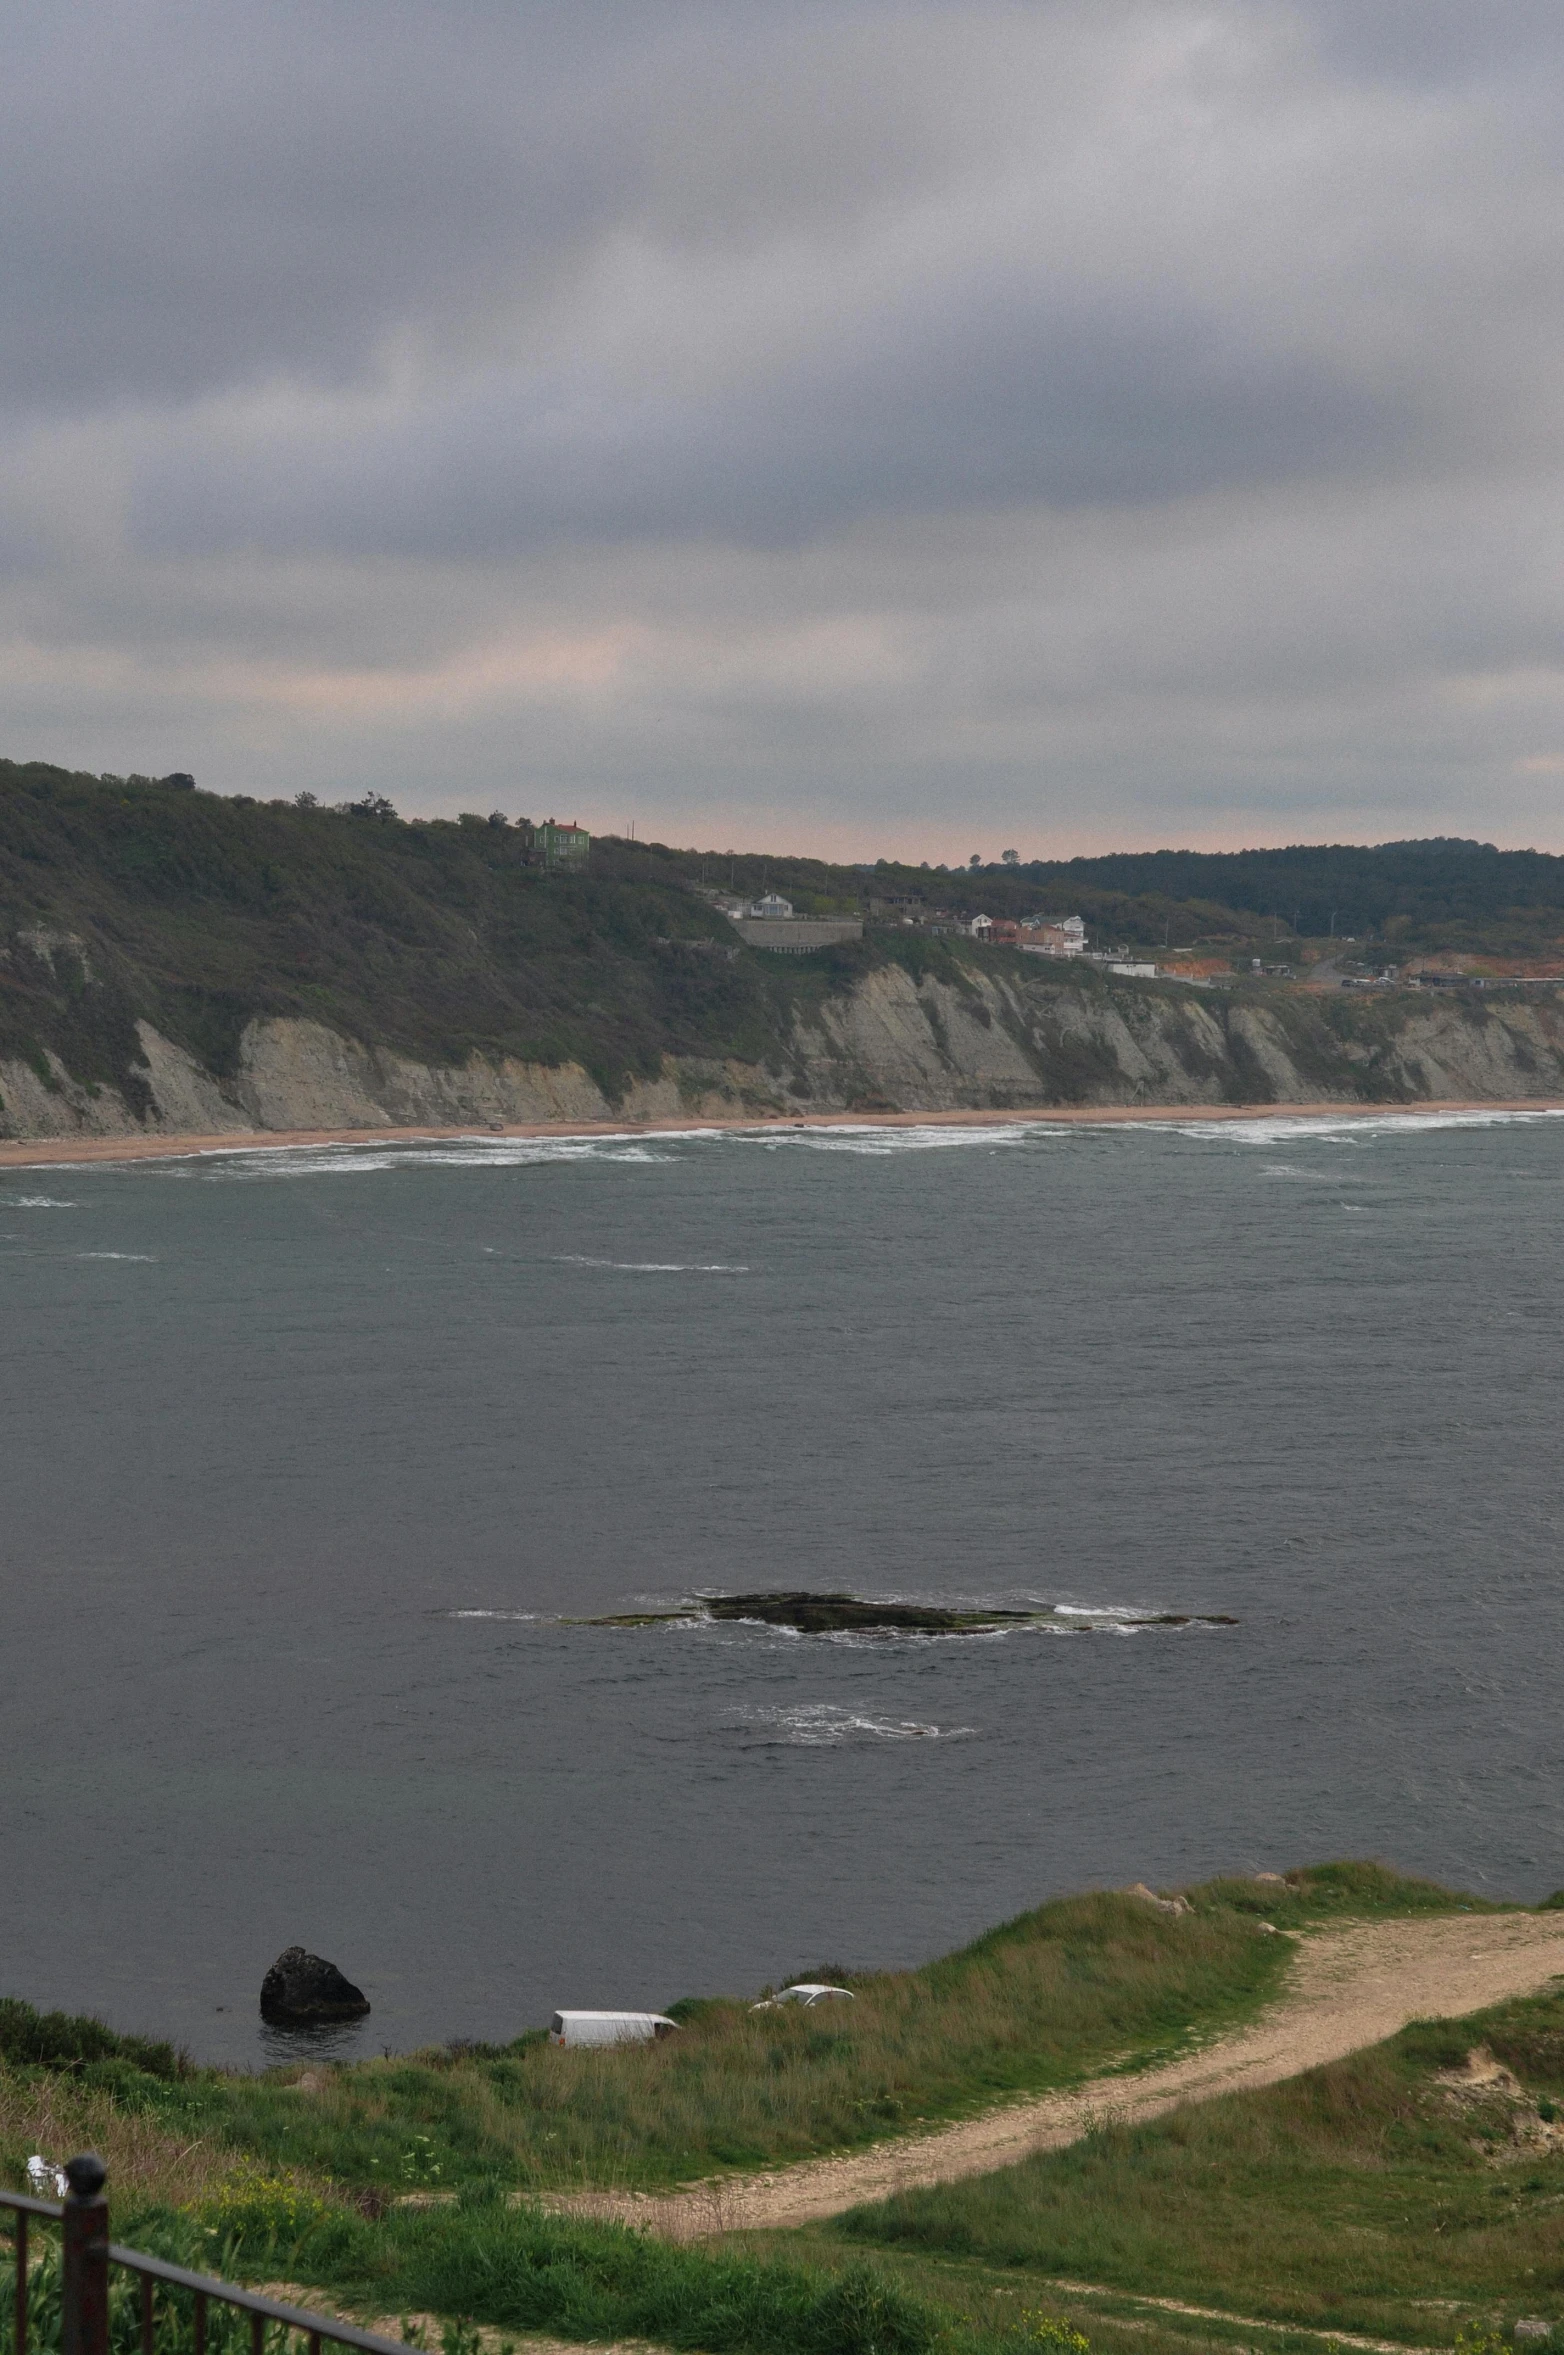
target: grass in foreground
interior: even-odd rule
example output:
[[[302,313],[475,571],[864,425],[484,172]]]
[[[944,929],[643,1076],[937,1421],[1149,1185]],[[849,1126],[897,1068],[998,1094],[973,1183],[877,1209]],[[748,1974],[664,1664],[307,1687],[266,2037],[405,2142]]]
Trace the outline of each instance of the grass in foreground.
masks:
[[[1564,2323],[1564,1987],[1458,2021],[1417,2022],[1392,2041],[1271,2089],[1203,2104],[1141,2127],[1104,2130],[1078,2145],[988,2177],[907,2195],[844,2219],[836,2234],[847,2250],[876,2245],[905,2253],[909,2288],[924,2282],[923,2261],[959,2260],[997,2284],[1025,2284],[1029,2302],[1048,2297],[1050,2276],[1323,2329],[1349,2329],[1425,2344],[1449,2344],[1464,2327],[1527,2313]],[[1515,2080],[1468,2078],[1467,2054],[1484,2045]]]
[[[445,2212],[401,2212],[376,2223],[276,2179],[254,2178],[187,2216],[154,2211],[126,2220],[134,2244],[195,2270],[254,2280],[284,2277],[294,2295],[324,2292],[332,2309],[394,2324],[399,2315],[429,2311],[520,2333],[544,2332],[588,2342],[639,2338],[716,2355],[930,2355],[941,2328],[934,2312],[868,2262],[824,2271],[791,2262],[668,2246],[618,2227],[561,2222],[482,2197]],[[54,2241],[31,2271],[29,2348],[50,2355],[61,2344],[58,2246]],[[113,2355],[140,2355],[140,2304],[132,2277],[116,2275],[110,2303]],[[208,2313],[208,2355],[250,2355],[249,2318],[215,2306]],[[189,2318],[180,2300],[163,2300],[156,2355],[190,2355]],[[15,2355],[8,2300],[0,2309],[0,2355]],[[473,2334],[457,2331],[446,2344],[470,2349]]]
[[[1191,1892],[1192,1912],[1172,1917],[1128,1896],[1102,1894],[1050,1902],[918,1971],[857,1976],[852,2007],[753,2013],[740,2001],[690,2002],[681,2034],[653,2046],[602,2052],[556,2050],[535,2031],[506,2047],[463,2048],[249,2077],[213,2070],[177,2070],[151,2046],[105,2053],[87,2036],[79,2064],[61,2072],[71,2024],[27,2026],[25,2005],[0,2018],[0,2166],[14,2182],[29,2150],[98,2140],[120,2181],[129,2162],[137,2191],[187,2201],[192,2163],[219,2172],[236,2151],[383,2198],[492,2180],[536,2191],[582,2184],[648,2186],[845,2148],[1114,2067],[1146,2066],[1253,2014],[1278,1988],[1291,1947],[1259,1932],[1261,1919],[1299,1928],[1321,1920],[1479,1905],[1371,1865],[1333,1865],[1298,1874],[1288,1886],[1218,1881]],[[157,2139],[183,2155],[166,2185],[157,2177]],[[48,2107],[47,2135],[33,2111]]]
[[[764,2250],[674,2248],[620,2228],[547,2219],[476,2192],[454,2209],[394,2214],[377,2224],[278,2179],[254,2175],[188,2214],[150,2210],[123,2223],[133,2243],[192,2269],[265,2283],[277,2293],[456,2355],[513,2355],[517,2339],[534,2332],[585,2343],[639,2342],[718,2355],[1093,2355],[1190,2355],[1193,2347],[1236,2352],[1236,2333],[1114,2311],[1050,2293],[1040,2302],[982,2280],[979,2269],[881,2257],[869,2262],[836,2240]],[[31,2271],[31,2355],[58,2355],[59,2267],[52,2247]],[[140,2312],[133,2281],[116,2275],[109,2312],[112,2355],[140,2355]],[[251,2355],[247,2320],[214,2305],[207,2316],[207,2355]],[[188,2301],[174,2300],[158,2313],[154,2355],[192,2355]],[[1323,2355],[1319,2346],[1286,2332],[1265,2334],[1266,2355]],[[14,2355],[8,2300],[0,2308],[0,2355]],[[297,2355],[272,2334],[267,2355]]]

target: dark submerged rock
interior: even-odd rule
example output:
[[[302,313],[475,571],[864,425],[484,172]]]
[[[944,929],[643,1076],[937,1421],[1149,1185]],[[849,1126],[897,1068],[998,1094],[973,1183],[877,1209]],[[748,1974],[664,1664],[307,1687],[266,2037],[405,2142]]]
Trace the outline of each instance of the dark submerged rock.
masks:
[[[357,2018],[370,2013],[369,1999],[335,1965],[295,1944],[282,1952],[264,1976],[260,1994],[260,2011],[265,2019],[280,2023]]]
[[[961,1635],[1001,1632],[1022,1625],[1045,1625],[1050,1632],[1073,1635],[1120,1632],[1131,1628],[1236,1627],[1237,1619],[1225,1614],[1162,1613],[1109,1618],[1073,1611],[1066,1605],[1030,1609],[960,1608],[866,1600],[846,1593],[787,1590],[724,1596],[705,1596],[681,1609],[607,1615],[563,1624],[626,1628],[687,1621],[694,1612],[707,1619],[760,1622],[805,1633],[824,1633],[853,1630]]]
[[[790,1591],[706,1598],[704,1608],[711,1618],[754,1620],[810,1633],[863,1629],[887,1629],[929,1633],[955,1633],[1033,1619],[1037,1614],[1025,1611],[969,1611],[860,1599],[849,1594]]]

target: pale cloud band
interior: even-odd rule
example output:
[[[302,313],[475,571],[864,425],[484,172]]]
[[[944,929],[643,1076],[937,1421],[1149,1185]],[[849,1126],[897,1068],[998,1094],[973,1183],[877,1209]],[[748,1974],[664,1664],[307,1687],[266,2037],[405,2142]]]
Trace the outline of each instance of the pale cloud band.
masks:
[[[115,769],[188,767],[228,791],[387,791],[407,810],[550,807],[679,839],[912,855],[1453,831],[1564,848],[1558,398],[1564,194],[1553,127],[1564,31],[1556,8],[1392,0],[1361,6],[653,4],[85,4],[13,13],[0,125],[9,312],[0,354],[5,751]]]

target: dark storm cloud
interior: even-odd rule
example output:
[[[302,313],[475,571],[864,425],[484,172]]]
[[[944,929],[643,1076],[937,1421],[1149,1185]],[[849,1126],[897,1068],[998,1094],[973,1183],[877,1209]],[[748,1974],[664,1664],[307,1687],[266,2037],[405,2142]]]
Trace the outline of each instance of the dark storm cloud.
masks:
[[[1555,391],[1564,337],[1564,189],[1555,126],[1564,16],[1527,0],[1206,0],[444,0],[81,0],[66,10],[11,10],[0,100],[0,561],[12,719],[31,749],[111,767],[193,766],[229,785],[384,782],[426,802],[497,791],[523,741],[539,788],[622,802],[648,776],[680,826],[840,822],[916,828],[991,802],[1006,838],[1071,823],[1078,804],[1131,837],[1199,823],[1360,832],[1417,796],[1440,831],[1534,826],[1564,733],[1563,443]]]
[[[921,171],[950,139],[922,89],[894,64],[871,81],[860,73],[878,11],[701,7],[670,0],[430,7],[401,0],[239,0],[219,10],[156,0],[91,0],[66,12],[12,10],[10,66],[0,90],[0,211],[6,224],[8,331],[0,348],[0,398],[48,404],[187,396],[293,373],[308,381],[347,382],[377,361],[385,339],[407,331],[482,351],[498,309],[510,325],[547,311],[596,242],[625,225],[702,246],[773,235],[788,221],[838,217]],[[828,85],[835,66],[857,87],[850,121]]]
[[[886,513],[934,514],[954,507],[1139,501],[1363,466],[1413,446],[1420,427],[1414,399],[1386,397],[1313,355],[1255,348],[1226,321],[1151,300],[1132,309],[1008,288],[954,291],[944,305],[860,328],[850,345],[713,394],[657,395],[567,377],[498,386],[429,404],[415,418],[249,432],[237,447],[223,430],[187,438],[139,472],[132,514],[138,543],[158,553],[257,547],[294,554],[323,546],[360,553],[513,555],[545,542],[714,537],[779,546]]]

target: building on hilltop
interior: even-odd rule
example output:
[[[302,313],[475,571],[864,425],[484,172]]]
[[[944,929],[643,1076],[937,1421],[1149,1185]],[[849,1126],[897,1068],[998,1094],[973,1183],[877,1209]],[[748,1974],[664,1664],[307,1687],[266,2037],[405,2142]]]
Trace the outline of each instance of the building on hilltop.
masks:
[[[1086,954],[1086,934],[1084,921],[1077,915],[1058,921],[1035,920],[1024,928],[1028,936],[1019,944],[1031,953],[1054,957],[1072,957]]]
[[[747,946],[797,955],[862,939],[862,917],[798,917],[790,901],[771,892],[729,916]]]
[[[534,829],[535,850],[545,867],[551,869],[584,868],[589,858],[592,837],[586,829],[574,823],[564,824],[550,817]]]

